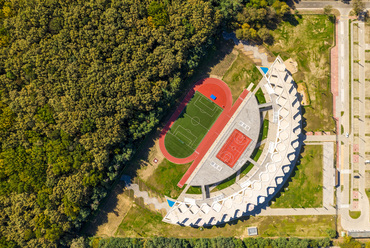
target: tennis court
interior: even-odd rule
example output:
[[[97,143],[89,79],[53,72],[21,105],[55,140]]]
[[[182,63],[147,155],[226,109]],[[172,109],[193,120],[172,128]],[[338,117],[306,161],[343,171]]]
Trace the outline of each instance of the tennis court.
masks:
[[[237,129],[234,129],[234,130],[230,136],[216,156],[219,159],[230,167],[233,168],[233,167],[250,143],[251,139]]]
[[[221,113],[223,109],[211,100],[197,91],[185,107],[180,115],[170,128],[166,135],[164,142],[167,151],[173,156],[177,158],[185,158],[191,155],[196,149],[204,137],[210,129]]]

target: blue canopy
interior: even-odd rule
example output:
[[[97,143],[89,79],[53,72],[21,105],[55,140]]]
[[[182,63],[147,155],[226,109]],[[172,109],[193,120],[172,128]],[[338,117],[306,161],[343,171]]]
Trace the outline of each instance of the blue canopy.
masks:
[[[264,74],[266,74],[267,73],[269,69],[266,67],[260,67]]]
[[[167,201],[170,207],[172,207],[173,206],[175,202],[171,200],[167,199]]]

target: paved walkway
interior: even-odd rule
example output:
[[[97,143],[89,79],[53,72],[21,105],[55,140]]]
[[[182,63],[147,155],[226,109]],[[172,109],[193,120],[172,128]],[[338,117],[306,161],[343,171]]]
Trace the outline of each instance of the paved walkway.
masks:
[[[269,208],[269,207],[265,209],[261,211],[262,212],[257,215],[264,216],[287,216],[306,215],[333,215],[337,214],[335,208],[331,207],[325,208]]]
[[[121,180],[125,182],[125,189],[128,190],[133,190],[134,192],[134,196],[139,198],[142,197],[144,201],[145,204],[148,205],[153,204],[156,210],[164,209],[168,212],[170,208],[167,202],[166,201],[161,203],[159,202],[157,198],[153,197],[150,197],[147,191],[141,191],[138,184],[135,184],[131,183],[131,180],[129,176],[122,176]]]
[[[335,177],[334,156],[334,143],[332,142],[324,142],[323,145],[323,206],[327,208],[334,206],[334,197]]]
[[[348,15],[348,14],[352,8],[352,3],[347,4],[340,1],[301,1],[297,3],[295,3],[295,7],[298,9],[322,9],[326,6],[329,5],[333,6],[334,9],[338,9],[343,17],[343,15]],[[364,2],[365,6],[365,8],[370,8],[370,2]]]
[[[310,135],[306,136],[304,141],[313,142],[336,142],[336,135]]]
[[[134,192],[134,196],[137,197],[141,197],[144,199],[144,203],[147,205],[153,204],[155,206],[156,210],[165,209],[167,212],[170,208],[167,202],[164,202],[160,203],[157,198],[153,197],[150,197],[147,191],[140,191],[139,186],[138,184],[129,184],[131,185],[127,186],[127,189],[132,189]]]

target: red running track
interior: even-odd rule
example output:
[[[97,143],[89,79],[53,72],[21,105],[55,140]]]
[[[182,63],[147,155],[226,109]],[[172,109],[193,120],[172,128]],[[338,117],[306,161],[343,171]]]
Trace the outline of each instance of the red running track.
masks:
[[[170,161],[174,163],[181,164],[194,161],[180,181],[177,186],[182,188],[188,179],[194,171],[202,159],[230,119],[249,92],[245,89],[233,106],[232,104],[232,96],[229,87],[221,80],[213,78],[207,78],[197,82],[194,86],[188,93],[180,105],[176,110],[162,131],[159,140],[160,149],[165,157]],[[181,113],[196,91],[198,91],[213,101],[210,97],[211,94],[217,95],[217,99],[214,102],[224,109],[223,111],[192,155],[186,158],[176,158],[167,152],[164,142],[165,135]]]
[[[166,134],[181,113],[187,104],[191,99],[197,90],[198,91],[221,107],[223,111],[220,116],[221,117],[223,112],[231,108],[232,102],[231,92],[227,85],[222,81],[218,79],[212,78],[206,78],[198,81],[188,93],[184,99],[171,117],[162,131],[160,135],[159,143],[161,151],[166,158],[170,161],[177,164],[182,164],[190,162],[196,159],[199,153],[199,149],[202,145],[204,141],[207,136],[206,135],[193,154],[186,158],[178,158],[174,157],[166,151],[164,140]],[[215,101],[210,98],[211,94],[217,95],[217,99]],[[213,127],[218,122],[216,121]]]

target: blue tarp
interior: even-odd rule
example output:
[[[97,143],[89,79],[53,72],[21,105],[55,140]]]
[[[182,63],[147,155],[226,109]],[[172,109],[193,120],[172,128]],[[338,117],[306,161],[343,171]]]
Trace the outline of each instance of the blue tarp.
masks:
[[[218,98],[212,94],[211,95],[210,97],[214,100],[216,100]]]
[[[266,67],[260,67],[264,74],[266,74],[267,73],[269,69]]]
[[[171,207],[176,203],[174,201],[167,199],[167,201],[170,207]]]

